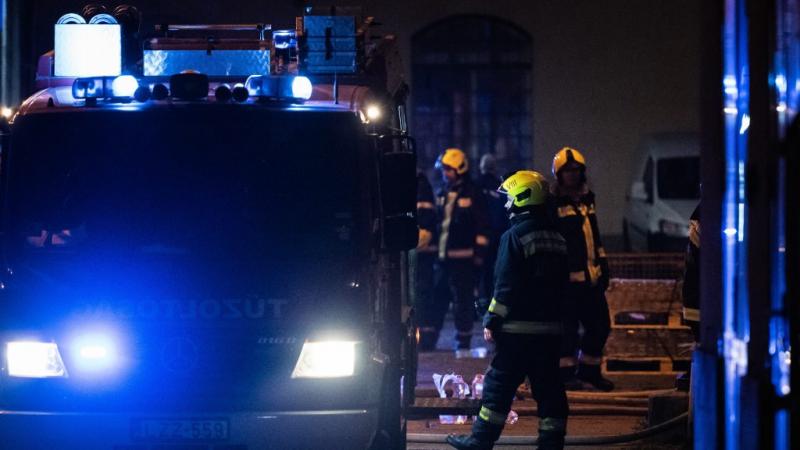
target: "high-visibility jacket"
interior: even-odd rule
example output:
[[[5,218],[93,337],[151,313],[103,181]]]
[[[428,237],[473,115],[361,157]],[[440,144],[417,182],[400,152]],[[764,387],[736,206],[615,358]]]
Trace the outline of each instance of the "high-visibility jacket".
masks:
[[[489,242],[489,222],[487,212],[486,200],[482,192],[469,179],[465,178],[455,186],[445,187],[438,192],[436,200],[437,220],[436,252],[439,260],[485,258]]]
[[[484,326],[492,330],[514,334],[561,334],[563,296],[569,279],[566,242],[548,217],[546,207],[540,206],[513,217],[511,228],[501,235],[495,269],[495,285],[493,298],[484,319]]]
[[[559,231],[566,241],[568,250],[570,275],[570,283],[586,283],[592,286],[600,286],[604,288],[608,286],[609,272],[606,254],[601,241],[596,214],[595,195],[587,187],[576,202],[572,197],[560,192],[557,186],[553,190],[553,200],[554,214],[557,218]]]

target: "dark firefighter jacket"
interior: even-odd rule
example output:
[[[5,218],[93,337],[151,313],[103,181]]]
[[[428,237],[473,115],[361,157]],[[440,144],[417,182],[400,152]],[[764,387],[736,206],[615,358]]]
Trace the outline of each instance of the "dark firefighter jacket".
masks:
[[[487,212],[486,200],[481,190],[468,179],[463,179],[458,185],[450,187],[445,187],[439,191],[436,199],[437,217],[437,235],[435,241],[435,250],[440,260],[485,258],[488,247],[489,223]]]
[[[566,242],[548,217],[542,206],[537,213],[526,212],[511,218],[512,227],[501,236],[495,269],[495,281],[494,296],[484,319],[484,326],[490,330],[518,334],[559,334],[561,330],[563,294],[569,279]]]
[[[566,241],[568,250],[569,259],[570,283],[586,283],[592,286],[601,286],[604,290],[608,285],[609,273],[606,254],[601,242],[595,208],[595,194],[586,187],[578,201],[574,201],[570,196],[560,193],[557,186],[554,187],[552,200],[559,225],[559,231]]]
[[[429,248],[433,243],[433,239],[436,228],[436,214],[435,210],[433,190],[431,185],[424,173],[417,171],[417,221],[419,229],[419,233],[418,250],[423,251]]]
[[[690,218],[689,233],[689,241],[686,247],[684,280],[682,291],[684,304],[683,311],[683,318],[688,322],[700,322],[699,286],[700,230],[699,212],[700,206],[698,205]]]
[[[489,225],[491,233],[490,237],[493,241],[493,245],[496,245],[500,235],[509,228],[509,221],[505,206],[506,198],[497,191],[502,181],[499,177],[486,173],[488,174],[482,174],[477,183],[481,189],[487,201],[487,211],[489,219]]]

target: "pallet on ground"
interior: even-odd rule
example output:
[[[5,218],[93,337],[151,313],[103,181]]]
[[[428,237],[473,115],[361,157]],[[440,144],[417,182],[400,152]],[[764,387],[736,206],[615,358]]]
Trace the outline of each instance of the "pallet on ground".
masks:
[[[610,282],[606,295],[611,316],[613,317],[622,312],[635,311],[655,313],[680,314],[682,307],[681,282],[674,280],[649,280],[612,278]]]
[[[613,328],[610,333],[605,348],[605,354],[606,358],[617,357],[645,357],[690,358],[693,342],[693,337],[689,328],[664,328],[660,329],[644,328]]]
[[[634,374],[638,375],[663,374],[676,375],[687,370],[691,362],[690,358],[680,358],[646,357],[605,357],[602,364],[603,373],[608,374],[627,375]]]

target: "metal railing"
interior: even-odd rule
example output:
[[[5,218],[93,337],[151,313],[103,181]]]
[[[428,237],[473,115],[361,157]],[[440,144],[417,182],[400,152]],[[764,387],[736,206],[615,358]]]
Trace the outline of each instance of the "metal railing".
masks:
[[[672,279],[676,280],[682,278],[684,269],[684,253],[610,253],[608,256],[609,269],[612,278],[637,279]]]

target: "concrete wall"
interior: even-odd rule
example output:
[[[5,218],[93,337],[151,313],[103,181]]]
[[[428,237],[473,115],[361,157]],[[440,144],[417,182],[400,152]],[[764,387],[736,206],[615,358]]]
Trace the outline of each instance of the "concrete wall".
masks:
[[[363,1],[366,14],[376,16],[383,32],[396,34],[410,75],[410,42],[413,34],[436,21],[454,14],[484,14],[508,20],[528,31],[533,38],[533,167],[548,174],[553,153],[566,144],[584,152],[588,160],[590,181],[597,194],[601,228],[606,235],[621,234],[621,222],[637,141],[648,132],[699,129],[701,2],[694,0],[398,0]],[[264,22],[290,27],[303,2],[251,0],[205,1],[131,1],[127,2],[138,6],[150,22]],[[35,53],[39,54],[52,47],[52,23],[64,12],[78,11],[86,1],[58,0],[30,0],[35,12],[27,37],[37,43]]]

